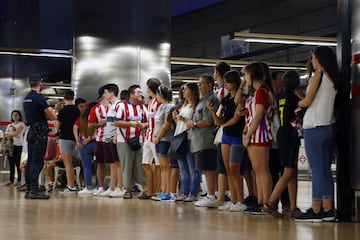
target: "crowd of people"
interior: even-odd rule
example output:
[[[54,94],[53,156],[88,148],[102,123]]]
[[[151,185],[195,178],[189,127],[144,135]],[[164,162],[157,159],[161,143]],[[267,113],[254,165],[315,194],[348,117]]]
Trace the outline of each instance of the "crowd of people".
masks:
[[[309,78],[306,94],[299,90],[300,78],[296,71],[281,72],[277,71],[271,72],[265,63],[255,62],[244,67],[241,72],[232,69],[228,63],[220,62],[215,66],[213,75],[201,75],[197,83],[186,83],[180,89],[178,102],[173,105],[172,90],[159,79],[151,78],[146,81],[149,102],[144,103],[144,93],[139,85],[133,85],[120,93],[117,84],[113,83],[101,86],[98,91],[98,103],[88,103],[82,98],[74,99],[74,92],[70,90],[64,94],[64,107],[56,114],[40,94],[41,78],[33,75],[29,80],[32,91],[25,97],[24,108],[27,125],[31,127],[27,135],[28,147],[28,158],[25,171],[26,185],[25,199],[46,199],[50,197],[39,190],[38,178],[44,164],[50,191],[57,186],[58,179],[54,179],[53,167],[61,163],[66,170],[66,185],[59,193],[64,194],[73,193],[90,196],[133,198],[132,188],[136,184],[142,186],[142,192],[136,197],[143,199],[192,203],[197,207],[217,208],[221,211],[243,212],[256,215],[268,213],[277,218],[289,216],[298,221],[309,221],[313,222],[330,221],[335,219],[333,183],[330,165],[334,135],[334,103],[340,78],[335,55],[329,47],[318,47],[311,53],[308,70]],[[296,205],[297,194],[297,163],[300,139],[304,135],[306,153],[308,157],[312,176],[312,205],[304,214]],[[14,110],[11,115],[11,122],[4,135],[14,137],[14,150],[10,159],[10,177],[7,185],[14,184],[14,168],[19,168],[23,133],[25,128],[20,111]],[[168,152],[173,137],[186,132],[188,147],[186,154],[174,159],[169,157]],[[83,183],[76,182],[74,178],[75,152],[80,155],[83,177]],[[48,120],[55,121],[56,141],[47,144]],[[110,168],[110,182],[107,190],[105,184],[105,165]],[[200,185],[203,174],[206,184],[206,195],[200,196]],[[215,134],[221,134],[219,142],[214,143]],[[248,196],[244,197],[244,182],[247,187]],[[16,180],[21,182],[21,173]],[[280,200],[282,209],[278,209]]]

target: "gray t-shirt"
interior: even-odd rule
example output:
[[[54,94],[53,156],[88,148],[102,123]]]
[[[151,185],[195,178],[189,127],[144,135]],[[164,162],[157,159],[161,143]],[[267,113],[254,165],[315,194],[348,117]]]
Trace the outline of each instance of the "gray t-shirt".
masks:
[[[174,104],[170,103],[165,103],[161,105],[160,106],[154,115],[155,125],[154,136],[156,136],[158,135],[166,120],[166,113],[169,113],[172,107],[174,107]],[[160,141],[164,141],[169,142],[172,138],[174,134],[174,129],[172,129],[166,133],[160,140]]]
[[[216,149],[216,146],[213,144],[215,135],[214,134],[214,130],[216,127],[210,110],[208,109],[207,104],[208,101],[213,101],[216,110],[219,106],[219,102],[218,98],[215,93],[212,92],[207,95],[202,97],[200,101],[196,107],[193,118],[193,122],[199,122],[204,120],[209,121],[213,124],[211,126],[199,128],[193,128],[192,133],[191,152],[196,152],[207,149]]]

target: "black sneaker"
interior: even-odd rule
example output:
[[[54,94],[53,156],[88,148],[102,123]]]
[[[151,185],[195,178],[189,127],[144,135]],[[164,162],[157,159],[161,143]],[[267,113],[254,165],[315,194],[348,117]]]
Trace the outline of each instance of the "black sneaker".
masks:
[[[43,193],[39,191],[33,191],[35,192],[30,192],[28,198],[29,199],[38,199],[45,200],[50,198],[50,196]]]
[[[322,215],[322,220],[327,222],[334,221],[335,219],[335,213],[333,209],[332,209],[328,211],[321,210],[323,211],[321,211]]]
[[[323,215],[321,210],[319,213],[315,213],[312,208],[310,208],[304,213],[303,213],[299,216],[294,218],[295,221],[300,222],[313,222],[318,223],[323,221]]]
[[[256,206],[252,208],[251,213],[253,215],[263,215],[267,213],[263,210],[263,206],[259,204],[259,205]]]
[[[25,193],[25,199],[29,199],[29,193],[31,192],[27,191]]]
[[[46,192],[46,189],[44,185],[39,185],[38,187],[38,191],[42,192]]]
[[[71,188],[67,186],[68,187],[66,187],[61,191],[58,192],[61,194],[76,194],[78,191],[76,187]]]
[[[258,202],[256,196],[249,196],[244,199],[245,205],[249,206],[249,207],[253,206],[257,206],[258,204]]]

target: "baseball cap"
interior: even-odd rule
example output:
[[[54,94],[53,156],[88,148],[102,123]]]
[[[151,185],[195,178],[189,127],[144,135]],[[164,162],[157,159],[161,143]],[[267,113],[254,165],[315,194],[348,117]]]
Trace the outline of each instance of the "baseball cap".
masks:
[[[29,81],[34,82],[44,81],[43,80],[43,76],[42,78],[41,74],[33,74],[29,76]]]
[[[98,95],[97,99],[99,99],[103,96],[104,92],[104,90],[105,90],[103,86],[99,88],[98,91]]]

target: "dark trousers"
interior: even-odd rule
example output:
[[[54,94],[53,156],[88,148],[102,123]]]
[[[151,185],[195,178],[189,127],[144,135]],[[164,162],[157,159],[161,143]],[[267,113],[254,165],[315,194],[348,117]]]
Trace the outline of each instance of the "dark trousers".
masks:
[[[12,157],[8,156],[10,174],[9,181],[14,182],[15,168],[16,166],[18,176],[17,179],[18,182],[21,182],[21,176],[20,163],[22,150],[22,146],[16,146],[14,145],[13,155]]]
[[[273,148],[271,150],[270,148],[269,165],[270,173],[272,177],[273,187],[274,188],[280,177],[283,173],[284,169],[281,165],[280,160],[278,156],[278,150]],[[286,188],[283,193],[282,193],[280,198],[282,205],[283,208],[286,208],[290,206],[290,202],[289,198],[288,189]]]
[[[27,190],[30,191],[37,191],[38,189],[38,178],[41,171],[43,169],[45,152],[46,152],[47,141],[43,141],[41,145],[38,143],[34,141],[28,141],[28,160],[26,164],[25,173],[25,178],[27,186]]]

